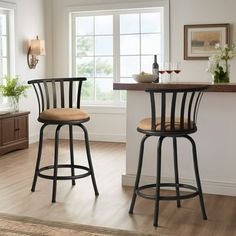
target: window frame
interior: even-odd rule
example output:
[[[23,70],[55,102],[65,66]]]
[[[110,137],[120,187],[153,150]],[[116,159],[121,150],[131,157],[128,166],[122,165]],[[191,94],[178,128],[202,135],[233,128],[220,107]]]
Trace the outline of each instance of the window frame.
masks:
[[[14,76],[15,74],[15,20],[16,4],[12,3],[4,2],[0,1],[0,11],[1,13],[6,15],[6,21],[7,41],[7,67],[7,75],[10,76]],[[3,98],[0,94],[0,108],[4,108],[9,107],[9,105],[6,99],[3,100]]]
[[[76,57],[75,52],[71,49],[75,48],[75,37],[73,37],[75,34],[75,16],[101,15],[112,14],[113,16],[113,72],[114,76],[113,78],[113,82],[119,82],[120,78],[120,70],[116,69],[120,67],[120,55],[119,46],[120,42],[119,21],[119,15],[121,14],[147,12],[156,12],[155,10],[161,11],[163,21],[161,27],[160,33],[162,36],[162,46],[161,44],[162,51],[163,61],[169,61],[169,0],[160,0],[156,1],[143,1],[136,3],[131,2],[114,4],[102,4],[98,6],[94,5],[75,7],[71,7],[67,8],[68,13],[69,17],[69,45],[69,74],[74,77],[76,73],[75,63]],[[100,101],[98,105],[96,102],[90,103],[83,102],[83,105],[87,107],[93,107],[97,106],[101,108],[102,107],[125,107],[127,102],[121,102],[119,99],[120,95],[120,91],[115,90],[114,95],[115,99],[110,103],[106,103],[102,104]],[[114,29],[117,25],[118,29]]]

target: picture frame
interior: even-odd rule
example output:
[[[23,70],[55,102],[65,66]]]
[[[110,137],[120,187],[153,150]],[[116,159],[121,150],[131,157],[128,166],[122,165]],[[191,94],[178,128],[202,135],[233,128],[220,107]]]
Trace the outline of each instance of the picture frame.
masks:
[[[216,50],[214,45],[218,43],[222,46],[230,43],[230,25],[231,24],[228,23],[224,24],[204,24],[188,25],[184,25],[184,60],[208,60],[209,56],[211,56]]]

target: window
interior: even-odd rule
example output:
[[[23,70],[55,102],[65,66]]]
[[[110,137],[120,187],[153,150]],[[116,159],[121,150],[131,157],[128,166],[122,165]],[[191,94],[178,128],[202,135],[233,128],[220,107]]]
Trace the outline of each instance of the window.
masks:
[[[15,6],[14,4],[6,3],[1,3],[0,1],[0,78],[1,78],[8,75],[14,75],[14,64],[15,66],[14,59],[14,28],[14,12]],[[0,107],[4,107],[8,106],[6,97],[4,99],[0,94]]]
[[[102,105],[123,105],[126,99],[126,95],[124,91],[113,91],[113,82],[128,82],[132,80],[132,74],[139,73],[143,71],[151,73],[154,54],[157,54],[158,63],[165,60],[165,50],[168,44],[164,45],[164,7],[158,7],[154,8],[136,9],[123,10],[83,12],[71,13],[72,31],[72,72],[73,76],[86,76],[88,80],[84,83],[82,95],[83,104]]]

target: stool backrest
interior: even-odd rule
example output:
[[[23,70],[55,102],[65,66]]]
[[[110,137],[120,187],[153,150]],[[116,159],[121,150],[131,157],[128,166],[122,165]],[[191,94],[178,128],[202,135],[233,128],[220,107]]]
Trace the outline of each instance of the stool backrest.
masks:
[[[71,78],[60,78],[42,79],[32,80],[28,81],[28,84],[32,84],[36,93],[37,98],[39,107],[39,113],[47,109],[54,108],[72,108],[74,105],[76,108],[80,108],[82,82],[86,80],[86,78],[82,77],[73,77]]]
[[[175,132],[177,126],[178,132],[186,131],[186,129],[191,129],[196,128],[196,123],[198,111],[200,103],[203,93],[209,86],[198,85],[185,88],[170,88],[148,89],[145,90],[150,94],[151,108],[151,130],[156,132],[156,117],[159,117],[160,123],[160,132],[168,130],[168,132]],[[166,122],[170,123],[166,126]]]

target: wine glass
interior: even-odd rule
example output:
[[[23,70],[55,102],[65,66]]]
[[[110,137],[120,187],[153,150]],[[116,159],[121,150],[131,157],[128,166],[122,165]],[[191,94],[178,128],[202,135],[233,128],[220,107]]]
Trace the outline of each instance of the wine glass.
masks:
[[[176,79],[177,78],[179,73],[181,72],[180,67],[180,62],[173,62],[173,71],[174,71],[176,75]]]
[[[169,78],[169,82],[171,79],[171,75],[173,71],[173,67],[172,69],[173,65],[172,67],[172,62],[165,62],[165,70],[166,72],[169,76],[168,80]]]
[[[161,62],[159,64],[159,74],[160,74],[159,78],[161,83],[165,82],[164,81],[165,66],[165,63]]]

